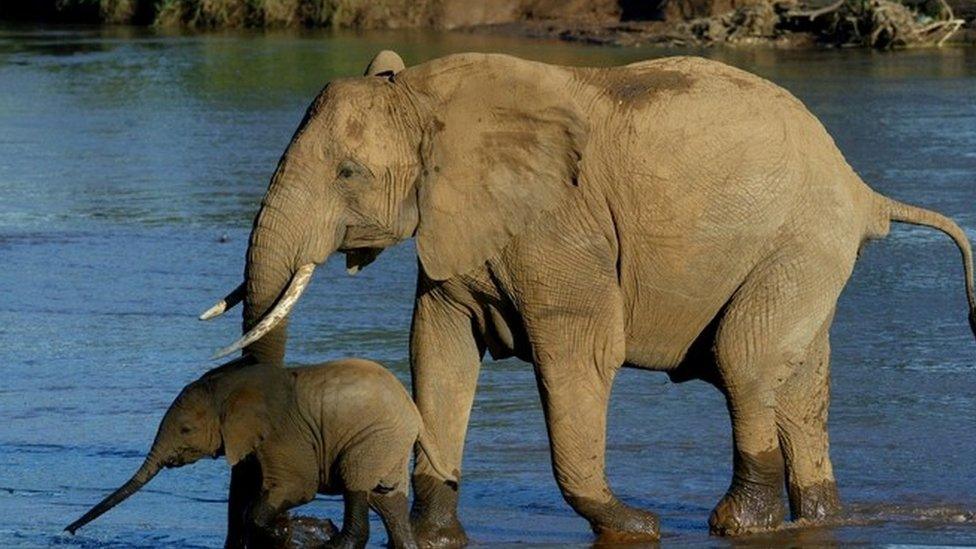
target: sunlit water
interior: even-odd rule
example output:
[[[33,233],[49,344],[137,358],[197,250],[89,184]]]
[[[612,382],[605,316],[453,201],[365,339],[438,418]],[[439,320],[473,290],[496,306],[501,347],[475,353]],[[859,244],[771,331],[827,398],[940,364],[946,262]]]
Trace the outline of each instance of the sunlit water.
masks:
[[[274,166],[311,98],[332,77],[357,74],[379,48],[394,47],[410,64],[458,50],[499,51],[562,64],[615,65],[672,53],[666,50],[608,49],[455,34],[397,33],[355,35],[233,34],[167,36],[125,29],[95,31],[7,28],[0,31],[0,519],[0,546],[218,546],[222,542],[228,469],[221,460],[163,472],[147,488],[71,538],[60,530],[136,469],[154,434],[157,420],[179,388],[209,368],[208,354],[238,335],[238,315],[210,323],[197,322],[194,315],[239,282],[249,224]],[[967,329],[959,254],[948,239],[933,231],[897,226],[890,237],[867,248],[841,301],[833,331],[832,456],[847,514],[842,525],[737,541],[758,546],[787,540],[799,544],[976,544],[976,345]],[[950,214],[976,238],[976,49],[902,53],[753,51],[703,52],[772,79],[798,95],[822,119],[852,164],[876,190]],[[706,518],[730,479],[730,429],[722,396],[704,383],[671,384],[665,375],[625,370],[617,379],[610,422],[609,478],[623,500],[660,513],[667,545],[731,544],[707,537]],[[587,544],[591,539],[585,523],[565,506],[552,479],[542,416],[530,366],[509,360],[484,366],[467,444],[461,513],[472,539],[481,543]],[[338,260],[321,269],[293,318],[289,360],[305,363],[354,354],[382,360],[407,383],[407,337],[416,266],[411,243],[389,250],[357,278],[347,278]],[[322,498],[305,511],[340,519],[340,503]],[[386,541],[381,526],[374,520],[372,544]]]

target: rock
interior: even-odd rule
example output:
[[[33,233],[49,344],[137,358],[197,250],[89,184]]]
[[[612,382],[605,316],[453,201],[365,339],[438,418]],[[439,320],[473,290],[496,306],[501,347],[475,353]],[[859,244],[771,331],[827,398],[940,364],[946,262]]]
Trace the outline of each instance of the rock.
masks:
[[[290,547],[313,547],[322,546],[338,533],[338,529],[330,519],[323,519],[307,516],[296,516],[291,519],[291,525]]]

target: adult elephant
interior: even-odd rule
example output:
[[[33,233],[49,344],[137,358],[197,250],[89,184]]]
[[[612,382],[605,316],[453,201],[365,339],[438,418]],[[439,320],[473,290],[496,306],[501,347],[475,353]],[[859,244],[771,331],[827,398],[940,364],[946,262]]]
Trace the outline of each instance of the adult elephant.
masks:
[[[849,166],[821,124],[790,93],[758,77],[717,62],[691,57],[674,57],[607,69],[558,67],[502,55],[456,54],[406,69],[391,51],[372,61],[365,77],[331,81],[313,102],[277,168],[251,233],[244,284],[208,316],[243,298],[245,335],[225,353],[242,348],[263,360],[283,359],[287,313],[305,286],[313,268],[338,250],[353,273],[371,261],[382,249],[415,236],[420,262],[410,349],[415,399],[447,467],[458,470],[481,358],[487,349],[494,358],[515,356],[534,364],[544,408],[555,477],[566,501],[604,538],[653,539],[659,536],[656,516],[623,504],[609,489],[605,474],[606,415],[612,381],[621,365],[667,372],[673,380],[702,379],[716,385],[727,397],[733,429],[734,459],[732,484],[713,512],[709,523],[714,533],[733,534],[775,527],[785,515],[780,498],[785,481],[793,517],[818,521],[840,507],[827,447],[828,336],[837,298],[850,275],[861,244],[887,234],[891,220],[935,227],[951,236],[963,254],[971,324],[976,328],[971,249],[961,228],[939,214],[893,201],[872,191]],[[455,487],[436,479],[422,453],[414,474],[414,521],[419,538],[433,544],[464,542]]]

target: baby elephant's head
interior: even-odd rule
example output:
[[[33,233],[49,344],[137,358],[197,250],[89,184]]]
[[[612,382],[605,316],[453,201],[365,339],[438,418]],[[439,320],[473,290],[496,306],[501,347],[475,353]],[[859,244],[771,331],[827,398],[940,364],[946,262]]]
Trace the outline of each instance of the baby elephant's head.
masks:
[[[151,460],[159,467],[178,467],[195,462],[204,457],[217,457],[222,450],[223,443],[220,431],[220,419],[218,406],[214,399],[212,389],[206,381],[197,381],[185,388],[171,405],[160,424],[155,440],[147,458],[147,462]]]
[[[266,436],[270,425],[262,395],[256,388],[243,384],[228,388],[224,376],[205,376],[185,387],[170,406],[162,420],[151,448],[144,462],[130,480],[65,529],[72,533],[109,510],[143,487],[164,467],[178,467],[195,462],[204,457],[215,458],[223,454],[232,466],[253,451]]]

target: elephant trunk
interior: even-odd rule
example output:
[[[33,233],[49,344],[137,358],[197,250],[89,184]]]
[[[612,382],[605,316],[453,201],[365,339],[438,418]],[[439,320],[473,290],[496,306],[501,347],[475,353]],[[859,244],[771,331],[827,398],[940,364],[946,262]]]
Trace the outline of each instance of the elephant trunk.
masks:
[[[124,484],[92,508],[81,517],[66,527],[65,530],[73,534],[80,528],[94,520],[126,499],[144,486],[160,471],[161,467],[159,460],[155,457],[155,453],[151,452],[137,472]]]
[[[312,213],[300,211],[311,202],[304,185],[277,181],[280,177],[298,177],[298,174],[290,174],[286,164],[278,171],[286,175],[277,174],[257,216],[251,234],[246,258],[243,321],[242,326],[244,335],[237,344],[259,361],[269,363],[283,363],[287,336],[288,314],[307,284],[315,266],[308,260],[310,240],[314,233],[308,225]]]
[[[283,364],[287,337],[288,315],[309,282],[316,263],[322,262],[335,250],[340,239],[336,215],[316,216],[309,206],[314,202],[305,183],[316,180],[306,162],[286,154],[278,168],[254,222],[248,245],[243,284],[201,315],[201,320],[208,320],[222,314],[242,299],[244,304],[242,328],[244,335],[232,344],[218,351],[212,358],[219,358],[242,349],[260,363]]]

